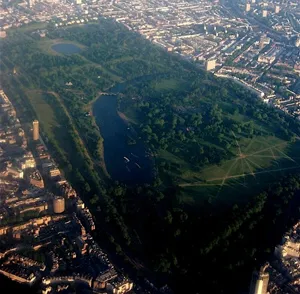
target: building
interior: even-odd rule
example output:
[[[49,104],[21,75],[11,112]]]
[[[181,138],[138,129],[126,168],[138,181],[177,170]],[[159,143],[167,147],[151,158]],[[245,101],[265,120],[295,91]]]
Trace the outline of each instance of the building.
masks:
[[[60,170],[57,168],[52,168],[48,170],[48,176],[51,178],[57,177],[61,175]]]
[[[63,213],[65,209],[65,199],[62,197],[56,196],[53,200],[53,207],[54,213]]]
[[[23,170],[30,168],[34,168],[36,167],[36,163],[34,159],[35,158],[25,158],[27,159],[23,159],[20,163],[20,168]]]
[[[32,7],[35,3],[34,4],[34,0],[28,0],[28,4],[27,2],[28,6],[28,8],[32,8]]]
[[[35,205],[33,206],[29,205],[25,205],[22,207],[20,207],[19,213],[21,214],[25,213],[29,211],[36,211],[40,212],[44,211],[48,209],[48,205],[47,202],[43,201],[42,201],[38,203],[33,204]]]
[[[30,184],[39,188],[44,188],[44,182],[42,177],[39,171],[37,170],[33,172],[29,175],[29,180]]]
[[[6,170],[8,175],[12,176],[14,178],[18,178],[22,179],[24,176],[24,172],[21,170],[17,168],[13,167],[7,167]]]
[[[0,38],[5,38],[7,34],[6,35],[6,31],[2,31],[1,29],[0,34]]]
[[[0,273],[12,280],[17,282],[19,283],[26,284],[31,286],[32,285],[36,282],[37,278],[36,274],[32,273],[25,272],[20,270],[15,270],[5,266],[4,265],[1,269],[0,267]]]
[[[267,290],[269,279],[269,273],[265,271],[269,265],[267,264],[263,266],[262,266],[259,271],[254,271],[252,275],[252,279],[250,287],[250,291],[249,294],[267,294]]]
[[[245,7],[245,11],[248,12],[251,10],[251,4],[250,3],[246,3]]]
[[[34,120],[33,123],[33,140],[35,141],[39,140],[39,122],[36,120]]]
[[[260,38],[259,44],[259,48],[261,49],[265,47],[266,45],[270,44],[270,41],[271,39],[265,35],[262,35]]]
[[[120,276],[115,279],[111,281],[107,284],[107,289],[108,291],[112,291],[113,294],[123,294],[127,293],[132,290],[133,286],[133,283],[129,280],[124,277],[120,277]]]
[[[276,5],[275,8],[275,12],[276,14],[280,12],[280,6]]]
[[[268,13],[268,11],[267,10],[263,10],[262,13],[262,17],[267,17]]]
[[[100,273],[97,278],[93,281],[93,288],[96,289],[104,289],[107,287],[107,283],[112,280],[117,278],[118,276],[117,272],[113,269],[109,269],[104,272]]]
[[[207,71],[214,70],[216,65],[216,60],[207,60],[206,63],[205,68]]]
[[[261,55],[258,58],[258,62],[262,63],[271,64],[275,61],[276,57],[275,56]]]
[[[300,47],[300,37],[298,37],[295,42],[295,46],[298,47]]]

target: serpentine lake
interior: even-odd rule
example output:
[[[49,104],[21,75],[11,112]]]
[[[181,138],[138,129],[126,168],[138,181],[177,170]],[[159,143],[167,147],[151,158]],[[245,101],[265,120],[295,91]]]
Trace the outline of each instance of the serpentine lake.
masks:
[[[138,137],[132,125],[120,117],[117,110],[117,95],[101,95],[93,105],[93,114],[102,136],[104,140],[104,158],[107,170],[113,180],[119,181],[130,185],[148,183],[152,182],[153,176],[153,160],[148,149],[147,149],[145,145]],[[108,91],[111,93],[116,94],[121,92],[124,87],[124,84],[118,84]],[[135,141],[135,144],[128,144],[128,138]]]

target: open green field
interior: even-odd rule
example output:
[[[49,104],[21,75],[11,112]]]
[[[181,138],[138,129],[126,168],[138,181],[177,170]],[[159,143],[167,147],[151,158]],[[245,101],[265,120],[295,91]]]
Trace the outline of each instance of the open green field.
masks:
[[[263,187],[273,182],[276,177],[283,175],[294,170],[300,170],[300,140],[294,144],[279,139],[275,137],[256,137],[252,139],[243,139],[236,142],[237,146],[231,150],[237,155],[230,160],[224,161],[221,164],[208,166],[199,171],[193,171],[193,167],[181,159],[166,151],[160,151],[158,158],[166,160],[178,167],[172,170],[172,175],[179,178],[178,182],[187,194],[184,199],[188,202],[201,202],[208,199],[212,201],[233,203],[247,201],[249,194],[253,194],[256,189],[258,191]],[[242,192],[245,198],[236,198]]]
[[[181,88],[182,87],[186,87],[186,83],[177,79],[171,78],[169,79],[160,79],[160,80],[156,82],[152,82],[152,87],[157,91],[161,91],[176,90]]]
[[[73,139],[71,139],[68,126],[66,124],[67,119],[66,115],[62,112],[60,108],[54,106],[59,104],[58,103],[55,96],[53,94],[36,91],[28,91],[27,94],[38,120],[39,120],[44,137],[44,138],[54,140],[61,148],[61,149],[66,156],[70,156],[72,151],[74,150]]]
[[[33,91],[29,91],[28,94],[29,99],[32,105],[37,116],[37,118],[40,122],[42,126],[43,130],[49,136],[54,135],[54,133],[55,129],[61,127],[55,115],[54,111],[51,106],[46,101],[46,94],[37,92]]]

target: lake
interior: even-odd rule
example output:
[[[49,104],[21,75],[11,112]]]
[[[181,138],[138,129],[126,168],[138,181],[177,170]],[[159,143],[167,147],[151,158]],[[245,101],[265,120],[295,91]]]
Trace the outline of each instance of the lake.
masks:
[[[119,181],[128,184],[134,184],[151,183],[153,176],[153,171],[154,161],[144,143],[140,140],[138,138],[133,126],[129,124],[120,117],[117,111],[117,96],[113,95],[102,95],[93,105],[93,112],[97,124],[104,140],[104,158],[107,170],[113,180]],[[111,92],[119,92],[122,86],[118,85],[109,91]],[[127,143],[129,138],[133,139],[136,143],[131,145]]]
[[[67,54],[69,54],[67,55],[79,53],[81,52],[81,48],[73,44],[69,43],[60,43],[53,45],[51,48],[58,53]]]

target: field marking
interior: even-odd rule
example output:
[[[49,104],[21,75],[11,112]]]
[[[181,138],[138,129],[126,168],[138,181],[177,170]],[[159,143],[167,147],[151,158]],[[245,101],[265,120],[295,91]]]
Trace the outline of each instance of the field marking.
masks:
[[[288,143],[289,142],[285,142],[278,144],[267,148],[256,151],[253,153],[246,155],[249,156],[253,156],[255,154],[270,150],[272,148],[274,148],[278,146],[281,146]]]
[[[203,171],[201,173],[205,171],[205,172],[215,168],[217,167],[217,168],[221,169],[221,167],[218,167],[218,166],[214,164],[214,165],[211,166],[203,169]],[[235,161],[237,159],[235,158],[228,160],[225,162],[228,163],[232,161]]]
[[[252,176],[255,177],[255,175],[249,164],[247,160],[246,159],[246,163]]]
[[[199,182],[187,183],[179,184],[179,186],[184,187],[199,186],[218,186],[222,185],[221,183],[217,184],[212,184],[200,182],[198,181]],[[225,185],[227,185],[226,183]]]
[[[247,158],[250,162],[251,164],[256,165],[259,169],[263,169],[263,167],[255,162],[248,158]]]
[[[238,159],[236,159],[232,164],[228,170],[226,175],[223,179],[219,189],[217,193],[217,198],[219,194],[221,192],[222,188],[225,183],[225,182],[227,179],[230,172],[235,164],[237,163]]]
[[[269,158],[273,158],[275,160],[279,158],[279,159],[283,157],[284,156],[274,155],[275,156],[267,155],[253,155],[249,156],[246,157],[256,157]]]
[[[277,151],[284,155],[285,158],[289,159],[294,162],[298,164],[298,162],[297,162],[292,158],[285,153],[281,151],[276,148],[275,148]]]
[[[244,172],[244,177],[243,178],[244,182],[244,186],[246,187],[245,174],[244,160],[242,158],[241,161],[242,169]]]
[[[236,159],[230,167],[227,172],[225,177],[224,177],[221,185],[224,185],[225,182],[228,177],[229,174],[234,166],[237,162],[239,160]]]
[[[241,149],[236,137],[235,133],[232,131],[232,133],[235,139],[236,144],[238,148],[239,153],[238,154],[241,158],[242,154]]]
[[[255,162],[251,160],[248,158],[249,161],[254,165],[256,165],[259,169],[263,169],[265,168]],[[270,175],[272,175],[273,178],[274,176],[271,171],[270,173],[269,171]],[[278,163],[276,160],[275,162],[278,164]]]
[[[255,138],[253,138],[250,142],[245,149],[246,152],[249,150],[253,143],[255,141],[260,142]]]
[[[283,168],[268,170],[255,172],[254,175],[267,173],[276,172],[287,170],[296,169],[300,169],[300,166],[296,166],[294,167]],[[210,182],[219,180],[223,180],[230,179],[239,178],[244,176],[244,174],[239,174],[237,175],[229,176],[228,175],[226,179],[222,178],[216,178],[208,180],[206,181]],[[179,184],[179,186],[200,186],[203,184],[196,184],[200,182],[194,182],[196,183],[184,184]],[[218,185],[222,186],[219,188],[222,188],[224,184],[223,182],[220,184],[210,184],[214,186]],[[251,175],[250,172],[249,174],[245,174],[247,175]]]
[[[292,158],[282,151],[277,148],[280,146],[289,144],[288,142],[284,142],[258,150],[249,154],[243,154],[234,132],[232,130],[232,134],[235,140],[236,146],[238,148],[237,157],[226,162],[234,161],[227,170],[225,176],[214,178],[207,179],[203,182],[197,181],[193,183],[188,183],[178,184],[181,186],[208,186],[212,185],[221,187],[218,190],[217,197],[228,179],[234,179],[243,177],[245,182],[240,184],[246,187],[246,176],[251,175],[255,178],[259,174],[270,173],[287,170],[295,169],[300,168],[300,164]],[[296,166],[284,168],[279,168],[267,169],[255,162],[254,157],[268,158],[273,159],[279,167],[278,159],[288,159],[292,161],[298,165]],[[241,169],[242,173],[235,175],[229,175],[235,165],[239,163],[239,160],[241,160]],[[245,150],[249,150],[251,145],[255,142],[266,144],[268,142],[263,142],[253,138],[249,143]],[[223,181],[219,184],[207,184],[207,182],[212,182],[214,181]],[[270,151],[270,155],[258,155],[261,153],[266,151]],[[212,166],[203,170],[202,173],[209,170],[210,170],[216,167]],[[274,153],[275,150],[283,155],[281,156]],[[256,167],[262,170],[255,172]],[[249,157],[253,156],[252,161]],[[253,167],[249,166],[253,163]],[[250,169],[248,173],[246,169]],[[245,159],[245,161],[242,160]]]
[[[275,160],[276,160],[275,155],[272,148],[270,150],[274,159]]]
[[[226,185],[225,182],[226,180],[231,179],[235,179],[246,176],[250,176],[251,175],[255,177],[255,175],[269,173],[282,171],[286,170],[297,169],[299,168],[300,170],[300,166],[295,166],[291,167],[281,168],[268,170],[260,171],[256,172],[252,174],[251,173],[245,174],[240,174],[232,176],[228,176],[225,178],[217,178],[206,180],[208,182],[219,181],[223,180],[221,184],[209,184],[212,186],[221,186],[218,192],[219,193],[223,186]],[[178,184],[182,187],[195,186],[208,186],[210,185],[199,182],[195,182],[193,183]]]

